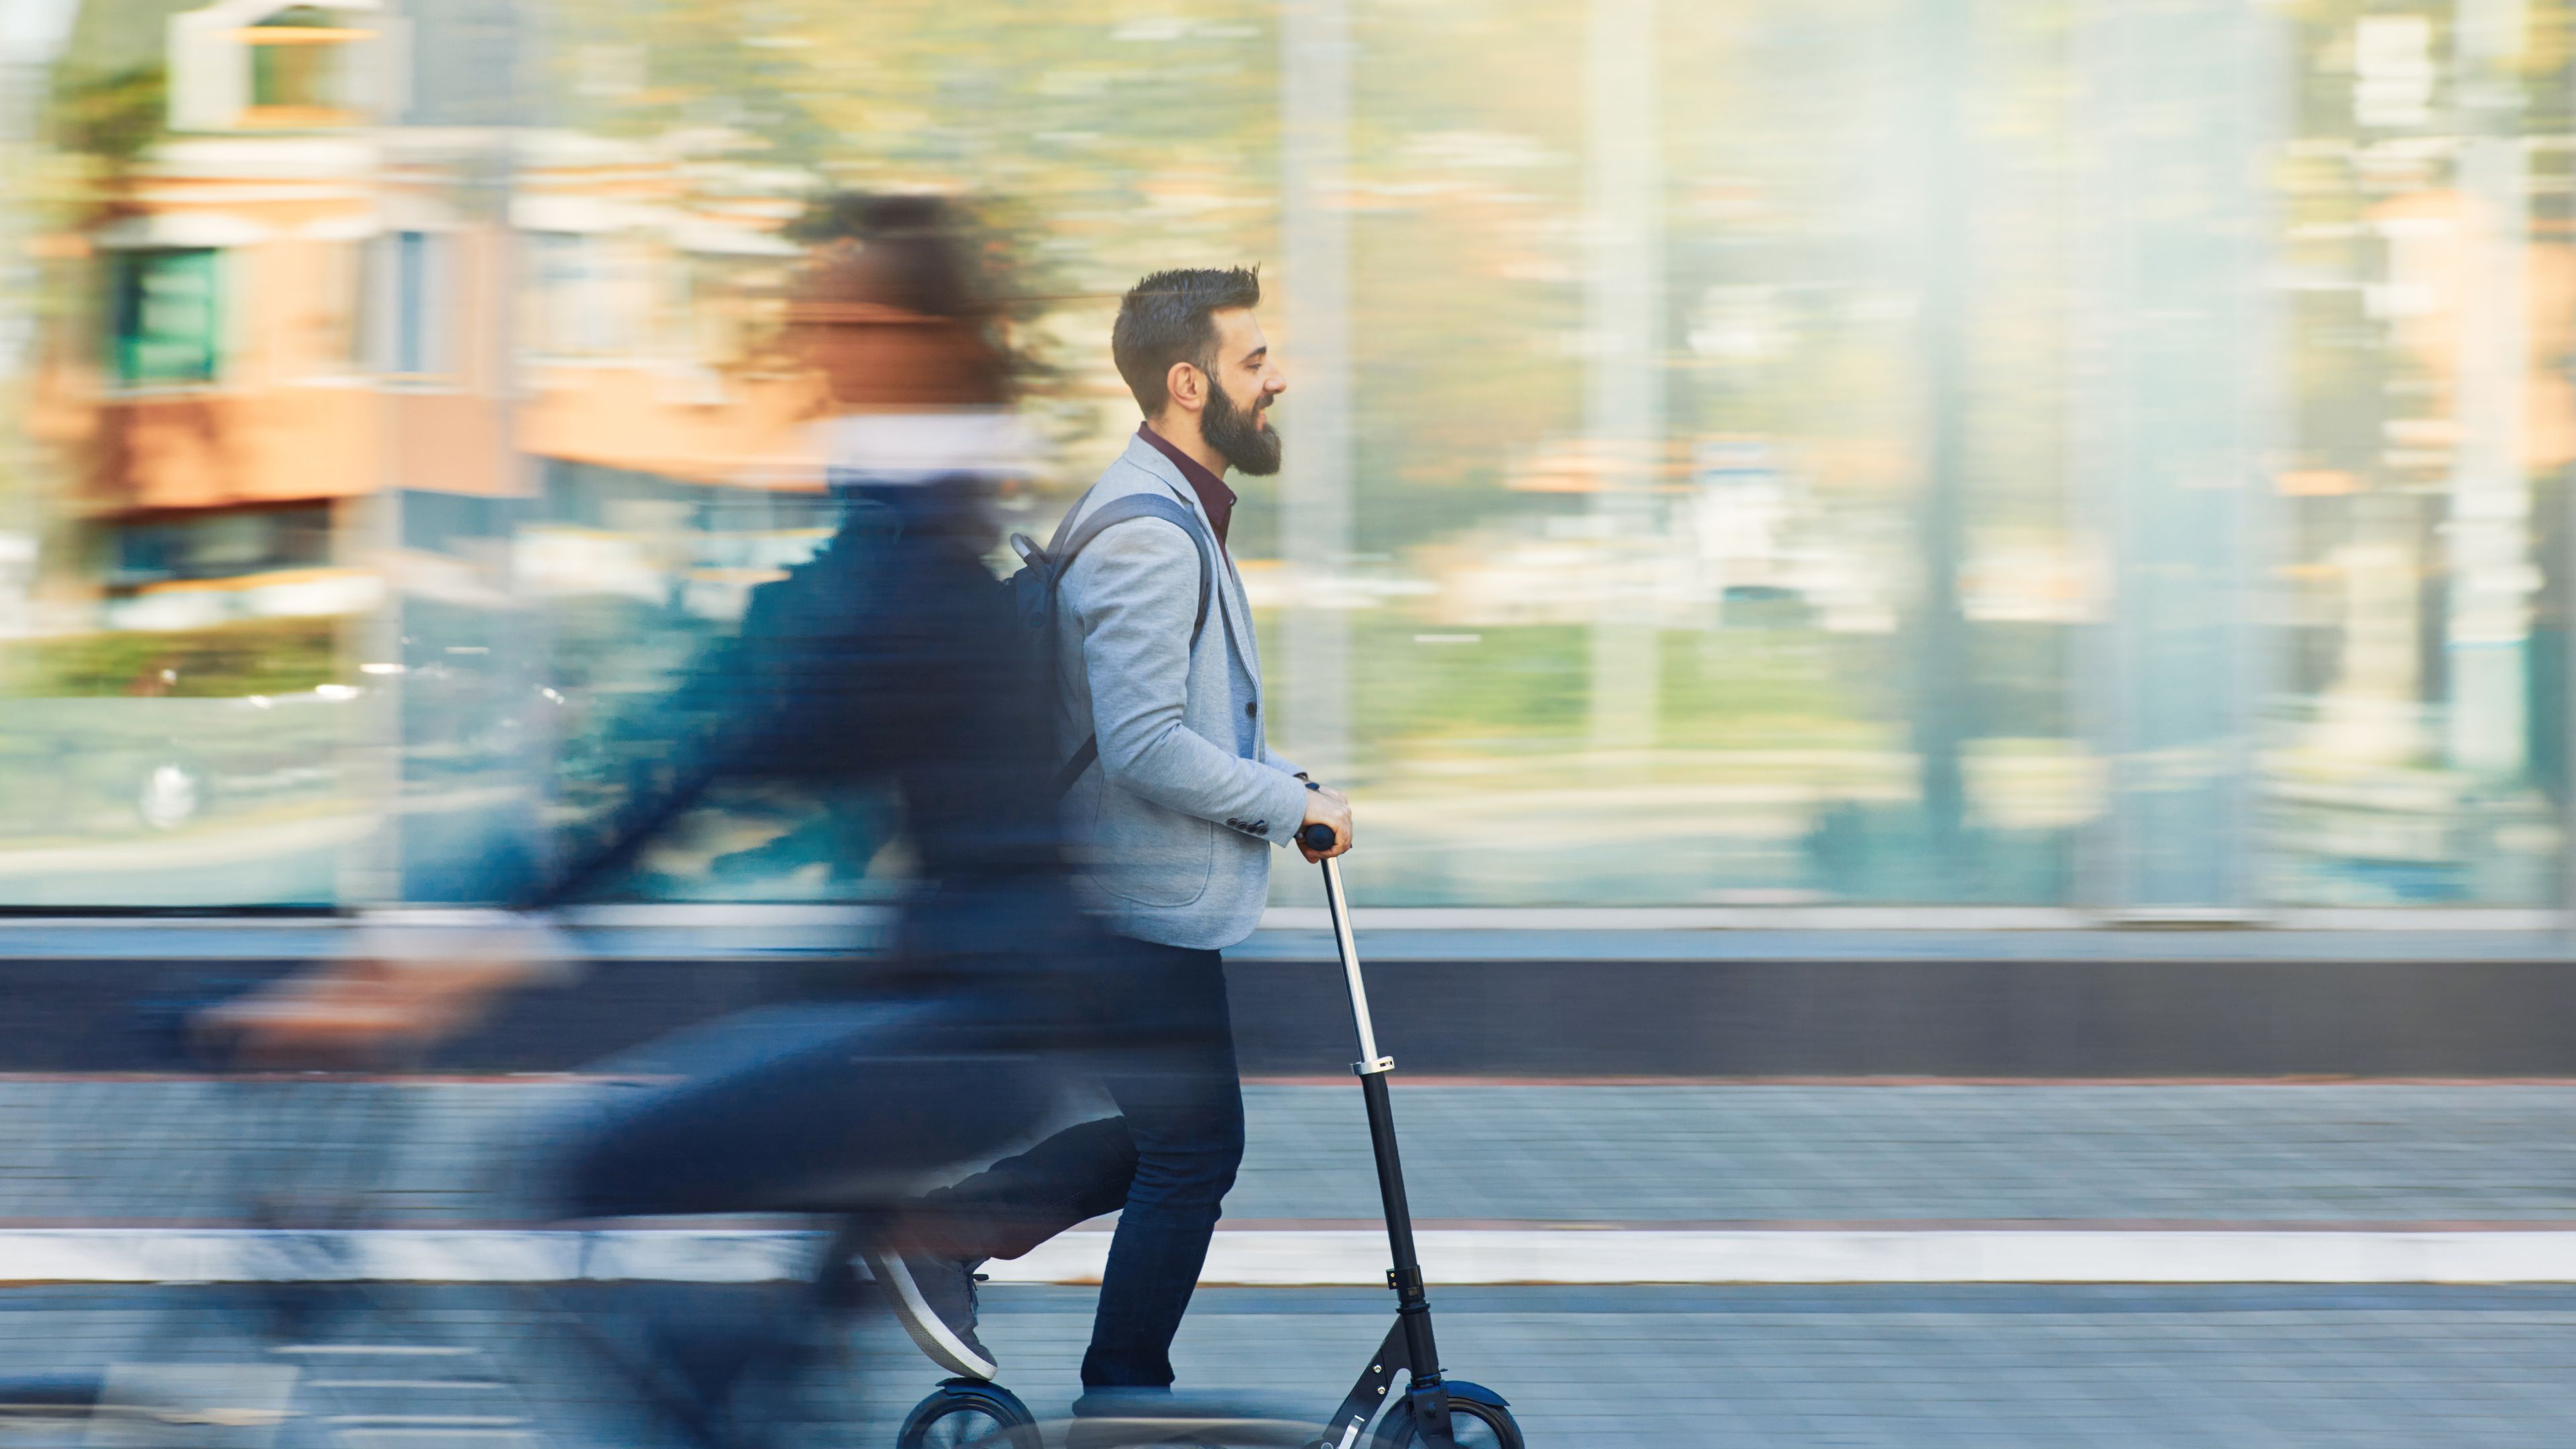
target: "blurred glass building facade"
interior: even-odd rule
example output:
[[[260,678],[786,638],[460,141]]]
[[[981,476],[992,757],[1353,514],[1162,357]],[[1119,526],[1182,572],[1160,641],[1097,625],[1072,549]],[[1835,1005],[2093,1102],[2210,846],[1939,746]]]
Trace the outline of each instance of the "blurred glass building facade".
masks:
[[[1718,7],[1640,0],[1066,0],[1062,3],[18,0],[0,91],[0,907],[274,906],[479,899],[526,864],[623,750],[650,749],[658,682],[830,530],[809,385],[777,347],[784,300],[819,204],[840,193],[940,192],[971,203],[1009,264],[1008,324],[1045,458],[1010,509],[1040,535],[1135,423],[1106,346],[1118,292],[1151,268],[1260,261],[1287,375],[1285,471],[1244,487],[1232,539],[1264,622],[1284,750],[1354,789],[1366,850],[1362,903],[1465,906],[2042,905],[2193,916],[2300,906],[2558,906],[2568,898],[2569,590],[2576,573],[2576,17],[2564,0],[1866,0]],[[861,900],[902,878],[899,832],[869,805],[746,786],[676,834],[627,886],[631,899]]]

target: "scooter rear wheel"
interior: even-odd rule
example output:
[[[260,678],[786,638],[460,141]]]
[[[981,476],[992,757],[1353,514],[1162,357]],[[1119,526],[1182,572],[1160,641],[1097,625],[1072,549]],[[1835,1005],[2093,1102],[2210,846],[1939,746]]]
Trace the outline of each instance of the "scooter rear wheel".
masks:
[[[1451,1384],[1450,1411],[1451,1436],[1458,1449],[1525,1449],[1521,1430],[1499,1397],[1472,1385]],[[1399,1401],[1388,1410],[1373,1438],[1373,1449],[1415,1449],[1422,1439],[1410,1402]],[[1470,1397],[1460,1392],[1462,1388],[1479,1396]]]
[[[1042,1449],[1033,1415],[1015,1395],[998,1385],[959,1377],[945,1381],[915,1407],[900,1429],[896,1449],[1021,1449]]]

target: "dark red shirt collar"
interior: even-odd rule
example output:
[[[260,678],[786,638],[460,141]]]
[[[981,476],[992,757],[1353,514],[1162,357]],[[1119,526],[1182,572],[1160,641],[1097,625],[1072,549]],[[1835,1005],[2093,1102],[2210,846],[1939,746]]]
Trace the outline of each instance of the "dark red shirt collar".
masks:
[[[1138,435],[1170,459],[1178,468],[1202,504],[1221,547],[1226,541],[1232,511],[1238,496],[1213,473],[1173,444],[1160,436],[1147,424],[1140,424]]]

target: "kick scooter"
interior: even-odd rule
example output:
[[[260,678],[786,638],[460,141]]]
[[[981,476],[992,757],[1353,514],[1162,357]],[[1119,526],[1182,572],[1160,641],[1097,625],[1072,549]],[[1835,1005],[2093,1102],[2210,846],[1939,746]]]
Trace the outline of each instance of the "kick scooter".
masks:
[[[1380,1053],[1336,859],[1321,862],[1328,909],[1361,1054],[1353,1069],[1361,1083],[1393,1263],[1386,1282],[1397,1295],[1396,1321],[1321,1435],[1302,1449],[1354,1449],[1373,1418],[1379,1421],[1368,1449],[1524,1449],[1522,1434],[1501,1395],[1474,1383],[1444,1377],[1440,1367],[1393,1123],[1388,1079],[1395,1063]],[[1018,1400],[999,1386],[960,1379],[946,1382],[917,1408],[899,1440],[899,1449],[966,1441],[952,1437],[970,1421],[992,1426],[973,1443],[1011,1449],[1035,1449],[1045,1438]],[[1211,1425],[1199,1436],[1172,1425],[1141,1421],[1133,1426],[1139,1444],[1294,1444],[1269,1434],[1284,1425]],[[1329,850],[1336,841],[1331,827],[1318,823],[1301,829],[1298,842],[1313,850]],[[1387,1397],[1399,1372],[1407,1377],[1404,1392],[1390,1405]]]
[[[1328,1423],[1325,1449],[1351,1449],[1385,1400],[1398,1370],[1408,1375],[1403,1396],[1388,1407],[1372,1442],[1375,1449],[1522,1449],[1523,1438],[1502,1396],[1477,1384],[1444,1378],[1439,1362],[1392,1117],[1389,1083],[1394,1061],[1379,1052],[1337,860],[1328,857],[1321,864],[1328,912],[1349,998],[1361,1056],[1353,1066],[1362,1088],[1393,1263],[1386,1280],[1397,1296],[1397,1319],[1370,1363]],[[1310,850],[1329,850],[1336,840],[1331,827],[1318,823],[1301,829],[1298,841]]]

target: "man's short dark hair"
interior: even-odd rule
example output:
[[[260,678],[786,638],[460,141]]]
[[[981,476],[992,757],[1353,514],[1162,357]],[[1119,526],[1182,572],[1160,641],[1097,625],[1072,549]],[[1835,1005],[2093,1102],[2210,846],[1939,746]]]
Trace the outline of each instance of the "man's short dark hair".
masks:
[[[1215,379],[1216,330],[1211,316],[1215,311],[1258,306],[1260,298],[1258,268],[1165,270],[1146,276],[1124,296],[1112,333],[1113,362],[1147,417],[1160,413],[1169,401],[1168,376],[1172,364],[1188,362]]]

